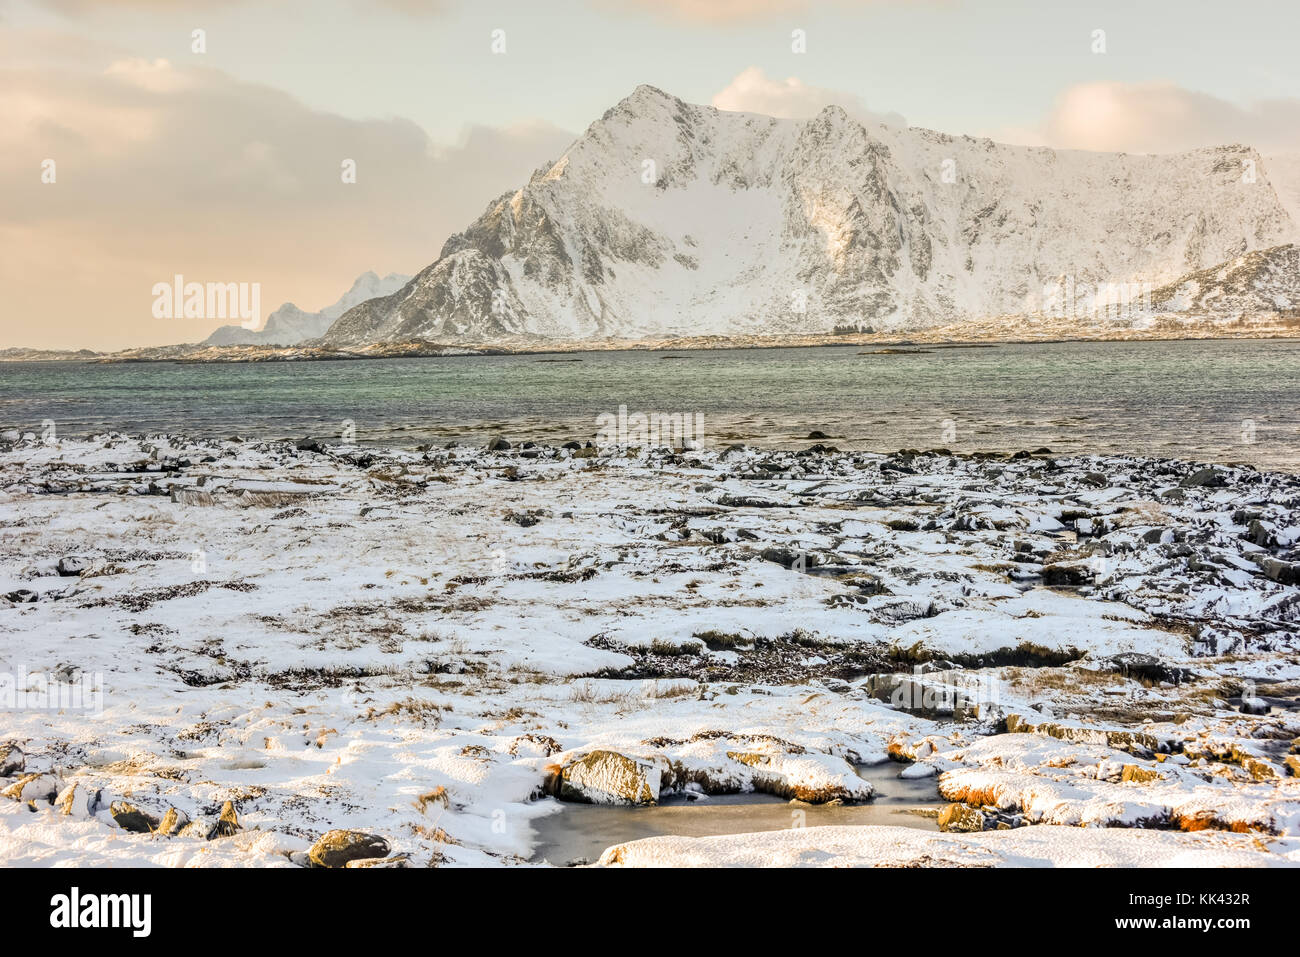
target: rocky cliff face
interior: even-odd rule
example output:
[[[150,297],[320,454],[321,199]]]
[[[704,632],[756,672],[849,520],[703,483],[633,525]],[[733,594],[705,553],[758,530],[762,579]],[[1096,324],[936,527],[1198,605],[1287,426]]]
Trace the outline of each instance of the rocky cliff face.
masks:
[[[349,309],[324,335],[323,343],[339,347],[419,339],[484,341],[511,336],[576,338],[814,333],[849,327],[900,330],[952,322],[967,317],[1034,312],[1045,289],[1056,284],[1149,283],[1153,289],[1224,262],[1300,238],[1295,224],[1269,181],[1266,163],[1249,147],[1228,146],[1163,156],[1135,156],[1019,147],[916,129],[862,124],[835,106],[804,122],[692,106],[644,85],[594,123],[557,162],[536,172],[527,185],[494,201],[477,221],[447,241],[438,259],[399,290]]]

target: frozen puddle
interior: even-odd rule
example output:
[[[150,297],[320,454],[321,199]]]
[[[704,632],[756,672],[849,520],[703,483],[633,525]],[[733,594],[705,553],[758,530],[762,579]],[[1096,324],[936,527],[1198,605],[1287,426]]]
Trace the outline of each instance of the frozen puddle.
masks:
[[[874,784],[877,794],[867,803],[835,806],[803,804],[760,793],[669,798],[657,806],[640,808],[563,803],[547,798],[561,810],[530,822],[536,836],[531,860],[559,865],[596,861],[608,846],[661,835],[697,837],[786,829],[794,826],[891,825],[938,831],[936,811],[943,806],[934,777],[909,780],[897,776],[907,765],[891,762],[858,768],[858,774]]]

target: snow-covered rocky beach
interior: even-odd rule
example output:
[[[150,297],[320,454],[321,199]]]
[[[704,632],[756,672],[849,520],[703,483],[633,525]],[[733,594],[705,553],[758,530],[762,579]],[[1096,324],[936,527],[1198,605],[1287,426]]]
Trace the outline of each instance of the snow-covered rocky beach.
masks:
[[[788,453],[737,447],[679,451],[499,442],[497,446],[403,449],[113,435],[48,442],[27,435],[0,446],[0,860],[9,865],[518,865],[573,862],[535,854],[544,820],[586,802],[620,813],[680,802],[702,812],[726,794],[790,801],[790,826],[772,832],[619,841],[598,857],[601,864],[1300,865],[1300,479],[1289,474],[1127,456],[954,455],[942,449],[878,454],[834,450],[830,440]],[[923,826],[805,826],[824,805],[870,806],[876,787],[862,770],[887,763],[936,787]]]

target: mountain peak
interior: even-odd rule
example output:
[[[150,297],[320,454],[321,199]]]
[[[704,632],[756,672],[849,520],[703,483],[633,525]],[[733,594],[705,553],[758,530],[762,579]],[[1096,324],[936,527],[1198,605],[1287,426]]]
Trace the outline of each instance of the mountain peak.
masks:
[[[504,193],[397,296],[370,299],[341,316],[324,341],[343,346],[422,339],[487,341],[509,335],[568,339],[691,335],[808,334],[859,326],[902,331],[978,317],[1019,314],[1064,276],[1072,288],[1117,283],[1163,285],[1256,250],[1297,241],[1297,226],[1271,189],[1241,190],[1238,158],[1199,152],[1153,157],[1031,149],[868,122],[833,104],[809,119],[775,119],[687,104],[653,85],[641,85],[589,127],[558,162],[514,191]]]

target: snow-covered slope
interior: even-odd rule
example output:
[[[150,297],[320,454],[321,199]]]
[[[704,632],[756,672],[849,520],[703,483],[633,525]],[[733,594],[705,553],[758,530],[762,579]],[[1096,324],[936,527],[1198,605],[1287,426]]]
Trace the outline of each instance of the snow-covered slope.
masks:
[[[336,303],[316,313],[307,313],[292,303],[286,303],[269,315],[262,329],[250,330],[238,325],[221,326],[205,340],[204,345],[224,346],[231,345],[292,345],[321,336],[341,315],[361,302],[390,294],[411,280],[410,276],[393,273],[381,278],[371,270],[356,278],[352,286]]]
[[[1230,145],[1158,157],[1018,147],[917,129],[862,124],[834,105],[805,122],[693,106],[644,85],[594,123],[555,164],[536,173],[525,187],[500,197],[465,231],[448,239],[439,258],[394,294],[363,303],[340,317],[323,341],[338,346],[420,339],[488,339],[516,334],[573,338],[830,332],[838,325],[899,329],[1031,310],[1043,290],[1067,277],[1076,284],[1139,282],[1159,286],[1250,252],[1300,239],[1255,150]]]
[[[1265,250],[1258,250],[1224,263],[1193,273],[1154,291],[1150,297],[1155,312],[1182,312],[1206,315],[1233,315],[1272,312],[1292,314],[1300,310],[1300,247],[1289,244]]]

